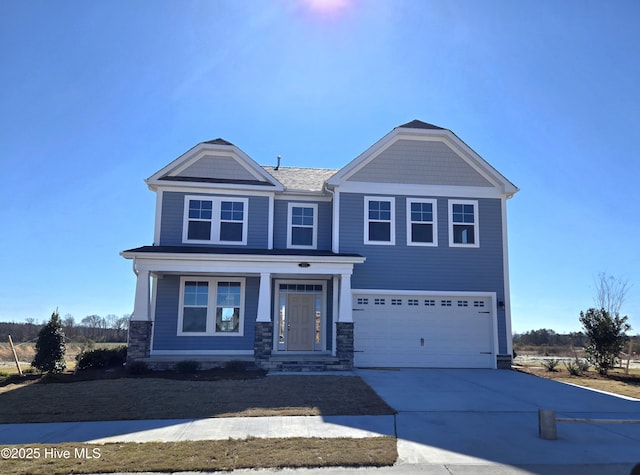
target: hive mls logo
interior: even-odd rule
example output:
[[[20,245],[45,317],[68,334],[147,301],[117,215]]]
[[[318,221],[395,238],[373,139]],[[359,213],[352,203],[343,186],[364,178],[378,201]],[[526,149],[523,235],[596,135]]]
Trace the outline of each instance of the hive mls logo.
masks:
[[[90,459],[98,459],[101,457],[101,453],[100,448],[96,448],[90,449],[86,447],[81,448],[75,448],[74,451],[75,458]]]

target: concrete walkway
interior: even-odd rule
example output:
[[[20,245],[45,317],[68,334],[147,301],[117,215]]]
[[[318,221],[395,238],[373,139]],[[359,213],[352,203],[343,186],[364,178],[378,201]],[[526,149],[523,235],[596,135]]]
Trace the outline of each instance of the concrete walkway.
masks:
[[[394,416],[295,416],[291,417],[242,417],[168,420],[141,420],[16,424],[8,424],[0,425],[0,445],[40,443],[52,444],[70,442],[97,443],[206,440],[244,439],[248,437],[275,438],[303,437],[332,438],[344,437],[353,438],[362,438],[388,435],[395,437]]]

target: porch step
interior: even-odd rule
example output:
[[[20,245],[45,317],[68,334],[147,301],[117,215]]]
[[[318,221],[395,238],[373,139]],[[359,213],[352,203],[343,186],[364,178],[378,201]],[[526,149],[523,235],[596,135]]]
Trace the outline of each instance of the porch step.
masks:
[[[351,369],[346,367],[337,358],[329,356],[321,356],[311,359],[301,359],[273,357],[269,361],[268,366],[270,370],[275,372],[279,371],[296,372],[314,372],[335,371],[339,371]]]
[[[319,363],[284,363],[280,365],[280,371],[292,371],[307,372],[326,371],[326,365]]]

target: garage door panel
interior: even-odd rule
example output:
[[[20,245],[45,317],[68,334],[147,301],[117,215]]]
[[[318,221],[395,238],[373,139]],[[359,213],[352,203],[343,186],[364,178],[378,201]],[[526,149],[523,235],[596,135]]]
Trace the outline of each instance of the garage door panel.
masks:
[[[401,367],[454,367],[489,368],[494,367],[493,342],[493,318],[490,311],[492,301],[487,297],[416,296],[382,294],[373,296],[354,296],[354,361],[357,366]]]

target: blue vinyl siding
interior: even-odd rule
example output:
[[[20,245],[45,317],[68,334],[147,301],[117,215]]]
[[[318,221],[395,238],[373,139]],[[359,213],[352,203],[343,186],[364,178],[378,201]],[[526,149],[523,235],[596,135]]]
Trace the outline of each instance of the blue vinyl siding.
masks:
[[[308,203],[302,201],[292,200],[275,200],[274,211],[274,248],[279,249],[285,249],[287,246],[288,206],[289,202],[299,203]],[[332,205],[330,202],[323,201],[312,204],[318,204],[318,222],[317,249],[322,250],[330,250],[332,247],[331,243],[332,233]]]
[[[185,195],[209,196],[205,193],[163,192],[162,215],[159,245],[189,245],[182,242],[184,203]],[[257,196],[249,196],[247,229],[248,233],[246,248],[266,249],[268,244],[268,231],[269,201],[267,197]],[[211,197],[226,196],[218,194]],[[234,195],[229,198],[243,197]],[[234,247],[238,245],[229,245]]]
[[[504,300],[504,284],[501,199],[478,199],[479,215],[479,248],[449,247],[448,208],[448,197],[437,197],[438,247],[425,247],[407,246],[406,209],[406,196],[395,196],[395,223],[396,245],[364,245],[364,194],[342,193],[340,197],[340,252],[356,253],[366,256],[366,263],[355,265],[352,280],[352,288],[359,289],[496,292],[498,301]],[[501,353],[506,352],[506,330],[504,310],[498,309],[498,333]]]
[[[259,277],[247,277],[245,292],[244,329],[243,336],[177,336],[180,286],[180,275],[166,275],[157,281],[157,292],[155,318],[153,329],[153,350],[172,350],[176,351],[193,350],[254,350],[255,330],[259,285]]]

